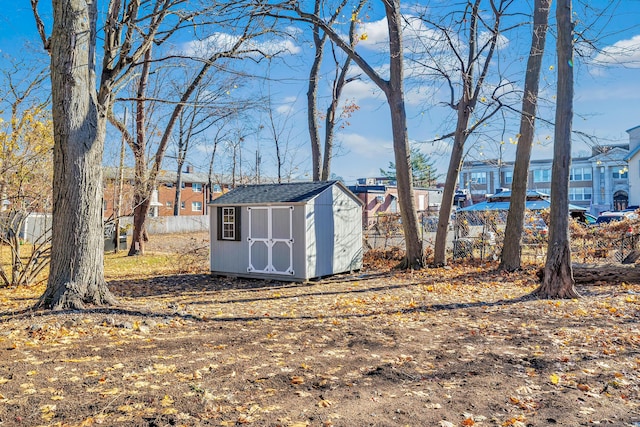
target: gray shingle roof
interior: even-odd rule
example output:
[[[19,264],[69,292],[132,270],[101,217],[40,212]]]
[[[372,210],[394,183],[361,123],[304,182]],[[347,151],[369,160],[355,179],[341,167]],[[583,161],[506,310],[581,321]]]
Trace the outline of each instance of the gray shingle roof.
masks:
[[[338,181],[322,181],[318,182],[289,183],[277,184],[271,184],[249,185],[238,187],[212,201],[211,204],[225,204],[229,205],[236,204],[286,203],[305,202],[311,199],[336,183]]]

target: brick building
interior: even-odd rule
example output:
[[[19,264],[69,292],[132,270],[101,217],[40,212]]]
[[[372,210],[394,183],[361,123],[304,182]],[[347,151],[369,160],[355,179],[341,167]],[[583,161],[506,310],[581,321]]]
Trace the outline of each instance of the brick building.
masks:
[[[208,184],[209,180],[207,174],[194,172],[192,167],[188,166],[181,174],[180,196],[178,216],[207,215],[207,203],[218,195],[222,194],[222,185],[213,185],[213,198]],[[156,188],[151,195],[151,201],[150,216],[174,216],[174,211],[177,186],[177,173],[173,171],[161,171],[158,176]],[[106,168],[104,172],[104,218],[114,218],[117,204],[117,168]],[[133,170],[127,168],[124,172],[121,215],[131,215],[133,211]]]

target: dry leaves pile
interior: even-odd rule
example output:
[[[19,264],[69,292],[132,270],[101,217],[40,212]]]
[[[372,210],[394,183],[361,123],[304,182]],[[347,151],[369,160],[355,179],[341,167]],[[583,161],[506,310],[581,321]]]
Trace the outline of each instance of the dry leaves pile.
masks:
[[[194,274],[111,280],[111,287],[121,303],[117,308],[55,313],[28,311],[42,288],[0,289],[2,305],[0,336],[0,425],[107,426],[236,426],[521,426],[640,425],[640,284],[596,284],[579,288],[583,299],[563,301],[532,300],[526,296],[536,286],[534,269],[506,276],[492,272],[495,266],[463,266],[410,273],[392,271],[373,261],[365,271],[305,284],[237,280]]]

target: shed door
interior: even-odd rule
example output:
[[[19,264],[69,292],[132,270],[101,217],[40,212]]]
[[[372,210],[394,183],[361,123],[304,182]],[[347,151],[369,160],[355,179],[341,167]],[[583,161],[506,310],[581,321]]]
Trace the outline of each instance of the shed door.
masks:
[[[249,259],[248,272],[274,274],[293,275],[293,243],[294,243],[292,222],[293,206],[277,207],[248,207],[249,234],[248,238],[249,246]]]

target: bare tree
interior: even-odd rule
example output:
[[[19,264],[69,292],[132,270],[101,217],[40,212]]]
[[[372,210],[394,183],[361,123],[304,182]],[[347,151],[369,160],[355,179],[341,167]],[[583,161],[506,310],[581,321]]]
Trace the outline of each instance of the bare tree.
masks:
[[[454,195],[464,152],[465,144],[469,136],[498,112],[502,106],[501,93],[510,82],[502,82],[494,85],[490,95],[483,96],[494,56],[499,47],[501,34],[512,28],[502,28],[502,20],[513,0],[489,0],[489,12],[481,9],[481,0],[467,1],[463,16],[453,22],[462,29],[455,30],[454,26],[448,27],[442,22],[426,16],[421,17],[425,23],[437,29],[443,41],[453,55],[455,64],[452,71],[450,67],[431,57],[429,51],[425,52],[427,60],[420,63],[428,70],[445,79],[450,92],[449,106],[456,112],[455,130],[440,139],[453,138],[450,159],[445,180],[434,249],[434,266],[443,266],[446,261],[446,240]],[[462,44],[458,43],[459,34],[464,34],[466,38]],[[481,30],[489,34],[486,38],[482,37]],[[488,19],[490,11],[492,21]],[[466,48],[466,53],[460,47]],[[455,78],[457,72],[459,80]],[[459,93],[455,90],[459,86]]]
[[[32,213],[48,213],[51,207],[51,199],[50,195],[52,171],[51,163],[53,142],[53,132],[51,119],[48,108],[49,97],[42,93],[47,69],[36,64],[28,65],[24,61],[8,57],[0,70],[0,112],[4,113],[7,120],[0,120],[0,285],[15,286],[32,284],[36,278],[49,264],[50,240],[50,221],[42,221],[38,234],[33,234],[27,245],[23,243],[26,221]],[[44,214],[39,218],[47,218]],[[5,250],[9,252],[7,257]]]
[[[505,236],[499,269],[507,271],[514,271],[520,268],[521,260],[521,245],[526,199],[529,165],[534,136],[540,77],[548,25],[548,21],[551,5],[551,0],[535,0],[532,39],[530,52],[527,64],[519,136],[513,172],[510,203],[505,232]]]
[[[47,37],[44,24],[38,13],[38,0],[31,0],[38,30],[44,45],[51,57],[52,108],[54,127],[54,157],[53,220],[51,266],[46,290],[36,306],[44,308],[81,308],[86,304],[113,304],[115,300],[104,281],[102,206],[102,159],[106,132],[107,114],[113,102],[113,94],[119,83],[128,76],[153,43],[160,44],[194,15],[189,13],[179,13],[178,8],[185,0],[156,0],[143,3],[137,0],[110,0],[103,27],[102,64],[99,82],[96,76],[97,22],[97,1],[72,0],[52,0],[53,20],[51,38]],[[164,26],[165,17],[172,15],[171,23]]]
[[[215,97],[209,97],[209,91],[203,84],[196,92],[194,96],[194,103],[185,108],[179,115],[176,141],[176,188],[173,212],[174,216],[179,216],[180,212],[182,187],[182,175],[187,159],[188,154],[198,136],[205,132],[217,122],[224,119],[225,116],[218,116],[213,108],[208,108],[207,104],[215,102]]]
[[[162,100],[174,103],[168,119],[163,129],[150,166],[147,165],[146,148],[147,140],[144,134],[146,122],[145,105],[149,102],[146,79],[151,71],[149,64],[163,62],[163,57],[152,59],[149,48],[143,63],[142,72],[139,81],[136,103],[138,114],[136,122],[136,141],[130,136],[126,138],[134,152],[135,166],[135,185],[133,231],[129,255],[144,253],[144,246],[148,238],[146,231],[146,220],[150,207],[152,190],[154,190],[168,144],[173,135],[173,130],[184,108],[192,102],[192,97],[212,69],[216,67],[223,67],[222,62],[229,59],[251,59],[268,55],[250,42],[264,35],[273,33],[273,29],[258,19],[245,19],[231,42],[225,45],[218,45],[207,49],[206,56],[200,58],[192,56],[200,65],[194,74],[189,75],[186,84],[175,100]],[[235,6],[231,5],[221,5],[220,14],[230,14],[234,16],[243,16],[242,5]],[[127,129],[111,113],[108,118],[123,134],[127,135]]]
[[[309,131],[311,143],[312,161],[312,175],[314,181],[329,179],[331,160],[333,155],[334,137],[335,130],[339,117],[338,113],[342,92],[346,84],[358,78],[358,76],[347,77],[352,59],[348,56],[340,63],[332,46],[335,75],[331,85],[331,98],[325,112],[324,151],[321,147],[321,140],[319,124],[320,115],[318,109],[318,92],[320,77],[320,70],[323,59],[328,36],[318,25],[314,23],[312,32],[315,51],[314,60],[311,67],[309,77],[309,84],[307,94],[307,108]],[[360,13],[367,0],[360,0],[352,12],[349,30],[349,42],[353,50],[358,40],[356,32]],[[341,14],[348,0],[342,0],[329,19],[328,25],[332,26]],[[319,15],[323,2],[317,1],[315,5],[314,14]],[[347,110],[352,107],[354,106],[347,106]]]
[[[569,179],[571,159],[571,148],[574,86],[573,79],[573,44],[574,24],[572,20],[572,0],[558,0],[556,4],[556,17],[558,32],[556,47],[557,53],[557,66],[558,74],[554,140],[554,154],[552,167],[551,198],[549,233],[546,261],[541,284],[532,294],[545,298],[576,298],[580,296],[575,289],[571,263],[571,254],[569,238]]]
[[[385,79],[365,58],[358,53],[350,43],[342,38],[338,30],[330,26],[324,18],[312,12],[305,12],[295,3],[288,2],[270,6],[281,9],[278,13],[273,9],[263,12],[277,16],[285,16],[290,19],[307,22],[317,26],[341,49],[349,56],[352,60],[384,93],[390,109],[394,152],[397,175],[398,196],[406,246],[406,256],[398,267],[405,268],[421,268],[424,264],[423,260],[422,245],[419,239],[417,218],[410,164],[410,156],[404,95],[404,71],[402,30],[403,24],[399,0],[383,0],[389,37],[389,78]]]

